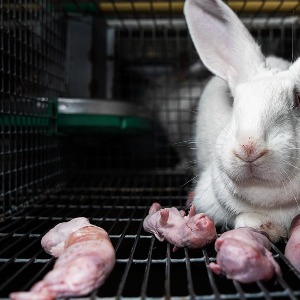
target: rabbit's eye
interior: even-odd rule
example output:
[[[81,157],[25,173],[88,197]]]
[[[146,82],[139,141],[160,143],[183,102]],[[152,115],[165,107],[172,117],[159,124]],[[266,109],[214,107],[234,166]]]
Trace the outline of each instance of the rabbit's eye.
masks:
[[[300,105],[300,92],[296,91],[294,94],[294,103],[293,108],[298,108]]]

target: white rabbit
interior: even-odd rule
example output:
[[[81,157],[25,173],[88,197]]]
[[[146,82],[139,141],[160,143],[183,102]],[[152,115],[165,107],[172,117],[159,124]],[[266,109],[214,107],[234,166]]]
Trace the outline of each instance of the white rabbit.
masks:
[[[220,0],[186,0],[184,11],[190,34],[199,55],[205,66],[215,75],[208,83],[201,97],[198,109],[196,141],[200,172],[195,190],[194,203],[198,212],[205,212],[219,225],[227,225],[235,228],[248,226],[265,231],[274,242],[286,236],[292,218],[300,212],[300,104],[300,59],[292,64],[279,58],[273,57],[265,58],[251,35],[233,11]]]

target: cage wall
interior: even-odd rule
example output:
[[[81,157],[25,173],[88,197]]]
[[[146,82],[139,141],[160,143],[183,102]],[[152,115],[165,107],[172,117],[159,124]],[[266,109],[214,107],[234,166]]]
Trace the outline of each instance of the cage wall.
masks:
[[[1,214],[11,212],[24,201],[36,197],[39,192],[56,183],[61,171],[59,166],[60,158],[56,136],[56,110],[55,97],[62,94],[64,90],[64,56],[63,47],[65,40],[62,21],[53,11],[49,10],[47,1],[31,2],[24,1],[20,2],[0,1],[0,8],[0,98],[0,150]]]
[[[75,90],[80,84],[86,91],[83,97],[101,99],[117,100],[142,106],[150,124],[148,130],[128,134],[124,132],[111,134],[92,135],[67,137],[67,154],[73,156],[68,166],[73,171],[91,171],[115,169],[149,169],[153,170],[164,169],[180,169],[187,173],[196,166],[195,147],[195,121],[198,101],[204,86],[211,75],[201,63],[190,39],[182,12],[183,2],[159,2],[154,1],[149,3],[108,1],[100,4],[76,2],[69,3],[55,2],[57,8],[69,14],[69,18],[80,28],[89,26],[90,38],[85,38],[89,46],[81,51],[80,57],[90,55],[85,61],[90,65],[89,77],[80,82],[82,76],[72,71],[75,60],[67,63],[70,67],[67,72],[75,74],[69,78],[67,96],[77,98],[79,93]],[[292,61],[298,57],[299,47],[298,4],[293,2],[278,2],[259,1],[255,3],[244,1],[233,1],[229,3],[237,12],[261,46],[265,55],[278,55]],[[83,17],[82,13],[88,14],[89,18]],[[68,57],[73,57],[72,49]]]
[[[182,2],[163,3],[151,2],[147,5],[131,2],[105,2],[100,5],[84,2],[25,2],[16,4],[1,2],[1,180],[2,188],[1,193],[2,211],[8,211],[17,206],[34,191],[42,190],[56,181],[65,169],[72,173],[119,169],[152,170],[176,168],[188,172],[196,165],[194,132],[197,103],[203,87],[209,75],[199,60],[191,42],[182,13]],[[113,132],[63,134],[57,126],[57,97],[82,97],[83,84],[87,91],[83,97],[102,98],[140,105],[147,115],[148,127],[144,130],[127,133],[123,131]],[[264,53],[268,55],[278,55],[292,61],[299,56],[298,2],[289,1],[272,3],[262,1],[258,3],[231,1],[230,5],[236,9],[244,22],[261,45]],[[77,52],[70,45],[70,31],[66,30],[72,21],[77,21],[78,27],[87,26],[90,33],[90,41],[85,53]],[[87,80],[80,71],[74,69],[80,59],[91,66]],[[73,74],[78,74],[76,91]],[[57,147],[61,142],[62,148]]]

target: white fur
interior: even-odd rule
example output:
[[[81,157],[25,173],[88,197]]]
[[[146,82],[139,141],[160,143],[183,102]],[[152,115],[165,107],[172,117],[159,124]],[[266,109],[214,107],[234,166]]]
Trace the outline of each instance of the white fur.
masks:
[[[300,88],[300,60],[292,64],[279,58],[271,57],[265,59],[254,40],[235,14],[220,0],[187,0],[185,4],[185,14],[190,33],[196,48],[204,64],[216,75],[207,85],[201,97],[198,110],[196,141],[197,141],[197,158],[199,162],[200,175],[196,186],[194,204],[198,210],[211,216],[217,224],[239,227],[248,226],[265,230],[273,241],[286,236],[292,218],[300,212],[300,111],[293,107],[295,90]]]

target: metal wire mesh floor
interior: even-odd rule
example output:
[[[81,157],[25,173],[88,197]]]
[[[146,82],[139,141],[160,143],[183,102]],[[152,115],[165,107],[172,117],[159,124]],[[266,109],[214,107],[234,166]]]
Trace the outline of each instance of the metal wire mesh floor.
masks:
[[[102,227],[108,231],[116,251],[117,261],[114,269],[104,285],[92,294],[79,299],[122,298],[225,299],[300,299],[300,277],[290,267],[282,254],[284,243],[275,245],[272,250],[282,269],[283,277],[266,283],[258,282],[248,285],[243,285],[219,276],[214,276],[207,267],[208,262],[216,260],[213,244],[203,249],[193,250],[181,249],[176,252],[172,252],[172,246],[166,243],[161,243],[143,230],[142,223],[152,202],[156,201],[165,206],[184,207],[188,187],[179,187],[190,179],[188,175],[172,174],[143,174],[104,174],[80,176],[67,183],[47,192],[27,205],[21,210],[0,224],[0,299],[7,299],[9,292],[29,289],[33,284],[44,276],[53,266],[54,259],[44,252],[40,245],[40,240],[43,234],[58,223],[79,216],[85,216],[94,224]]]

